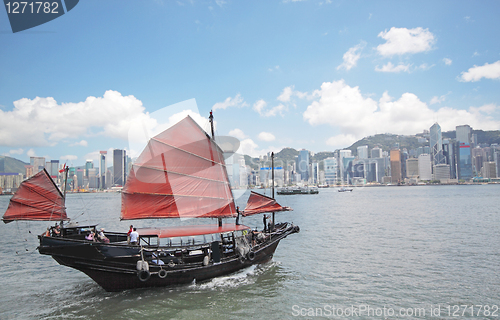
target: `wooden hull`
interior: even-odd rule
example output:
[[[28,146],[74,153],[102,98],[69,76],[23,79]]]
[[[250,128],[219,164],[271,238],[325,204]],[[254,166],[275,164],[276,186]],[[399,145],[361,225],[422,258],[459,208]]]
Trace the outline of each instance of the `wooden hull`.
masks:
[[[213,258],[207,261],[189,261],[173,263],[167,263],[160,265],[152,263],[150,257],[148,272],[138,271],[137,262],[142,260],[141,255],[141,247],[124,244],[109,244],[59,238],[41,237],[39,250],[41,254],[51,255],[59,264],[74,268],[86,274],[107,291],[119,291],[137,288],[173,286],[202,281],[229,274],[252,265],[266,262],[272,259],[280,240],[293,233],[299,232],[299,227],[288,225],[277,232],[274,232],[264,241],[253,247],[250,253],[243,256],[235,252],[227,255],[223,254],[219,262],[214,262]]]

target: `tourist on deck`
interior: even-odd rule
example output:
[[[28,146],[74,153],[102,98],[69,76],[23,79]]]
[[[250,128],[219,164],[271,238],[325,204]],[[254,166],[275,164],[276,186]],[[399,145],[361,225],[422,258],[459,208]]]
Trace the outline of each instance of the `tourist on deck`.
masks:
[[[133,245],[138,245],[139,235],[139,234],[136,230],[136,228],[133,228],[133,230],[130,234],[130,244]]]
[[[108,243],[111,241],[105,236],[104,232],[104,228],[101,228],[99,233],[98,236],[99,241],[106,243]]]

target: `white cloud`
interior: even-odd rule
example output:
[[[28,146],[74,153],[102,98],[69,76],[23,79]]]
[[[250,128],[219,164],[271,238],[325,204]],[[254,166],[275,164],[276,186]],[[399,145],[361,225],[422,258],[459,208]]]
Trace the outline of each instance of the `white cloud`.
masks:
[[[123,96],[118,92],[109,90],[101,97],[88,97],[84,102],[58,104],[53,97],[31,99],[23,98],[14,102],[14,109],[10,111],[0,111],[0,145],[9,146],[43,146],[54,145],[64,139],[77,139],[83,136],[92,136],[101,135],[114,138],[126,139],[128,128],[131,122],[140,119],[147,121],[149,117],[140,101],[133,96]]]
[[[231,136],[232,136],[240,140],[246,139],[247,137],[241,129],[236,128],[236,129],[231,130],[228,135]]]
[[[408,65],[400,64],[396,66],[394,65],[390,62],[386,63],[388,64],[382,66],[382,68],[379,68],[378,65],[375,67],[375,71],[382,72],[390,72],[394,73],[405,72],[409,72],[410,70],[411,65]]]
[[[435,96],[432,98],[429,104],[431,105],[444,102],[446,98],[446,97],[447,96],[443,95],[439,97]]]
[[[277,71],[279,71],[280,68],[279,65],[274,66],[276,67],[268,68],[269,73],[270,72]]]
[[[493,79],[500,79],[500,60],[491,64],[486,63],[482,66],[477,66],[475,65],[466,72],[462,72],[460,80],[464,82],[474,82],[478,81],[482,78]]]
[[[448,66],[452,64],[452,60],[448,58],[443,58],[443,63],[444,61],[445,65],[449,65]]]
[[[85,140],[81,140],[80,142],[76,142],[69,145],[70,146],[84,146],[84,147],[88,146],[88,142]]]
[[[259,140],[265,141],[267,142],[274,141],[276,139],[274,135],[272,133],[266,132],[260,132],[258,136]]]
[[[229,97],[224,100],[224,102],[219,102],[213,105],[212,110],[214,111],[218,109],[225,109],[229,107],[243,107],[247,105],[244,101],[240,94],[238,94],[233,98]]]
[[[270,109],[267,109],[267,103],[263,100],[262,99],[258,101],[253,105],[253,109],[258,112],[261,116],[268,117],[275,116],[279,114],[284,117],[284,111],[288,111],[288,108],[282,104],[280,104]]]
[[[27,151],[27,156],[32,157],[36,156],[36,153],[34,149],[32,148]]]
[[[356,65],[361,56],[361,52],[366,45],[366,42],[362,41],[362,42],[354,47],[350,48],[343,56],[343,63],[337,67],[337,70],[342,69],[349,70]]]
[[[9,154],[15,154],[20,155],[24,153],[24,149],[20,148],[19,149],[11,150],[10,149]]]
[[[369,97],[365,97],[357,87],[351,87],[342,80],[331,82],[326,82],[322,84],[320,89],[315,92],[318,98],[309,105],[302,117],[312,126],[326,124],[339,129],[339,134],[328,141],[331,145],[343,140],[348,141],[361,138],[378,133],[413,134],[431,126],[436,118],[444,131],[454,130],[457,124],[462,123],[464,118],[473,127],[480,127],[486,130],[496,130],[500,126],[500,122],[488,116],[488,112],[496,109],[489,105],[478,108],[469,108],[469,110],[460,110],[447,107],[443,107],[437,110],[432,110],[413,93],[404,93],[397,101],[384,92],[378,102]]]
[[[284,102],[289,102],[291,99],[292,93],[293,95],[293,90],[294,86],[290,86],[284,88],[282,93],[278,96],[277,100]]]
[[[434,36],[428,29],[424,29],[420,27],[412,29],[392,27],[389,31],[385,30],[377,35],[387,41],[385,43],[377,46],[377,51],[383,56],[388,56],[408,54],[412,54],[431,50],[435,40]]]
[[[223,7],[224,4],[226,4],[226,1],[222,0],[215,0],[216,4],[221,7]]]

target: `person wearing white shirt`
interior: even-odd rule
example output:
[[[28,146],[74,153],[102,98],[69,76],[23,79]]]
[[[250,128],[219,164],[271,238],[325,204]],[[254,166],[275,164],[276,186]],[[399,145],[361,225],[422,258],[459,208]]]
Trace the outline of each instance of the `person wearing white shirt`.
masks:
[[[136,245],[138,244],[139,234],[136,230],[136,228],[133,228],[133,230],[130,234],[130,244],[132,245]]]

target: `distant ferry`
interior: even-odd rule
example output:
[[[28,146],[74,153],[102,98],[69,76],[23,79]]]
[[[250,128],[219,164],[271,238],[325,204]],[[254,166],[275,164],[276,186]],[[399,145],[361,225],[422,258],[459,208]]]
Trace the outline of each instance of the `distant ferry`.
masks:
[[[286,187],[278,190],[277,193],[279,195],[285,195],[304,194],[318,194],[319,192],[318,188],[316,187]]]

